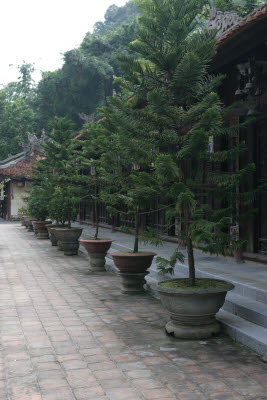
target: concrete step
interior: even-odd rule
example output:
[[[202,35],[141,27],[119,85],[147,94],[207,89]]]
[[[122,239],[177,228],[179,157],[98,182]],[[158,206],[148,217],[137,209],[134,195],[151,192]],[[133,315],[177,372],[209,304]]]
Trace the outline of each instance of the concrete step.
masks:
[[[243,345],[256,352],[262,356],[267,358],[267,329],[253,323],[245,320],[238,316],[223,310],[220,310],[217,314],[217,319],[222,323],[223,327],[223,331],[231,337],[234,341]]]
[[[238,295],[233,292],[229,292],[226,299],[223,309],[224,310],[240,317],[264,328],[267,328],[267,308],[265,304],[246,298],[243,296]]]

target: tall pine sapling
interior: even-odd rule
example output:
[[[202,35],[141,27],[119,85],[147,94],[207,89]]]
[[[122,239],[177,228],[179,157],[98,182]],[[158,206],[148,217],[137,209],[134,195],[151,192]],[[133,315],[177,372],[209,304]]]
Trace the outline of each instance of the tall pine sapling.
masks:
[[[103,131],[107,130],[113,133],[108,147],[106,153],[102,154],[101,159],[105,174],[105,180],[107,184],[103,187],[100,193],[100,197],[106,205],[108,211],[113,215],[119,214],[123,217],[132,219],[134,226],[134,238],[133,253],[138,253],[139,249],[140,229],[141,215],[145,212],[150,212],[154,201],[160,190],[157,181],[154,176],[149,167],[149,159],[152,152],[149,142],[145,143],[134,137],[135,131],[134,126],[130,126],[124,125],[117,110],[110,108],[106,108],[102,110],[106,118],[101,125]],[[155,231],[152,235],[147,234],[142,239],[158,245],[159,241],[155,236]],[[128,104],[125,98],[124,103]]]
[[[73,126],[72,122],[64,118],[57,118],[51,125],[53,129],[51,133],[46,134],[51,139],[42,145],[45,151],[42,158],[38,161],[34,167],[33,172],[34,179],[40,182],[49,182],[54,188],[60,188],[61,193],[61,197],[63,200],[62,207],[65,211],[65,217],[68,224],[68,228],[71,228],[71,220],[75,219],[79,210],[79,205],[82,195],[82,189],[77,183],[77,178],[80,168],[74,157],[74,151],[72,141],[74,134],[72,127]]]
[[[109,185],[105,178],[105,172],[102,165],[101,156],[110,150],[110,145],[109,134],[101,129],[97,122],[93,124],[85,124],[82,133],[82,140],[76,141],[76,155],[80,162],[81,171],[83,171],[79,177],[79,182],[84,186],[87,202],[91,202],[93,204],[93,208],[95,227],[95,233],[94,238],[95,240],[99,239],[99,207],[102,200],[100,194],[102,187]]]

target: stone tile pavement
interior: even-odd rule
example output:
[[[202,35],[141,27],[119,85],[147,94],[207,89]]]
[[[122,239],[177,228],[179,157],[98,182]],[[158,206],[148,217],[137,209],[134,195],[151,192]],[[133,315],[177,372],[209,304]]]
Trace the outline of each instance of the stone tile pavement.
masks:
[[[175,400],[267,400],[267,365],[256,355],[234,344],[226,336],[204,341],[178,341],[165,335],[163,327],[168,315],[158,301],[149,295],[129,296],[120,294],[118,277],[109,273],[94,275],[88,273],[88,260],[83,256],[66,257],[47,241],[38,240],[18,224],[1,223],[0,229],[0,400]]]

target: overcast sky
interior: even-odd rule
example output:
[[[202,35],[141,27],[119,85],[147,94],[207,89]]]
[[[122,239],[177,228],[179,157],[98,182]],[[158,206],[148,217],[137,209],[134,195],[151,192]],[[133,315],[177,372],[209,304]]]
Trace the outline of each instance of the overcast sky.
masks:
[[[11,0],[0,0],[0,26],[1,48],[0,52],[1,56],[0,61],[0,85],[16,80],[18,76],[18,71],[15,67],[24,61],[34,63],[37,70],[52,71],[56,69],[62,65],[62,58],[61,54],[68,50],[72,49],[80,44],[84,36],[88,31],[92,31],[93,25],[98,21],[103,21],[105,12],[110,5],[115,4],[122,7],[128,0]],[[34,79],[38,80],[40,75],[36,74]]]

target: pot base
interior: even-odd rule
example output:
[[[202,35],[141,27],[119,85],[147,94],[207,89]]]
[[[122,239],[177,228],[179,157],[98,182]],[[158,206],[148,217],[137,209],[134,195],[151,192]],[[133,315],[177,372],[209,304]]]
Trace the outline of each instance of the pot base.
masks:
[[[48,231],[42,230],[37,230],[36,237],[37,235],[37,239],[41,240],[45,239],[49,239],[49,236]]]
[[[61,241],[62,249],[64,251],[64,255],[69,256],[77,255],[78,253],[79,246],[79,242],[77,241],[70,242],[70,241],[67,242]]]
[[[106,272],[105,265],[105,261],[106,253],[99,254],[95,253],[93,254],[89,254],[90,262],[90,272]]]
[[[165,329],[168,334],[172,334],[175,338],[184,339],[191,339],[193,340],[206,339],[219,334],[221,330],[221,324],[215,320],[211,323],[206,325],[192,326],[179,325],[174,323],[173,321],[170,321],[166,324]]]
[[[59,251],[63,251],[63,249],[61,241],[58,240],[57,243],[57,250]]]
[[[145,276],[149,273],[147,272],[143,273],[119,273],[119,274],[121,278],[121,292],[124,294],[140,294],[144,293],[144,284],[146,283]]]

